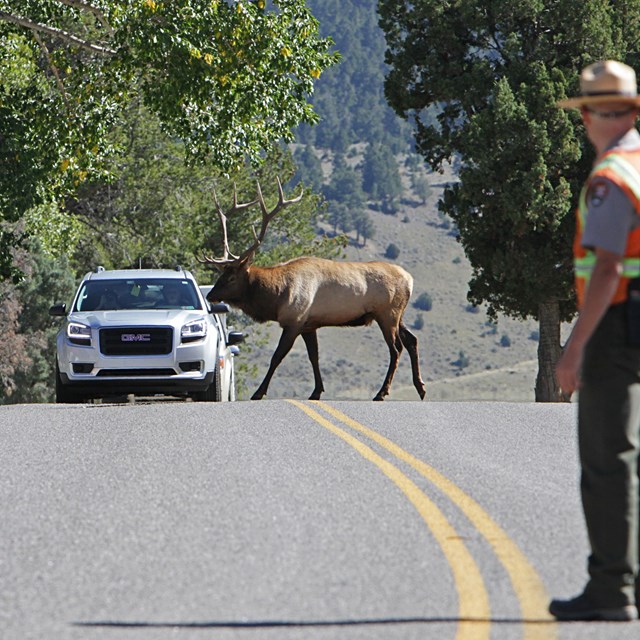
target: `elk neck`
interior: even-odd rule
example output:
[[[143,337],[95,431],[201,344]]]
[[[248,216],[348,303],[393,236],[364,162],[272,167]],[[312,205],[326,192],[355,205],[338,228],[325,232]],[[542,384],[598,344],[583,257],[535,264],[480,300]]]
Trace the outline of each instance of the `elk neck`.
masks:
[[[243,291],[232,299],[227,299],[228,303],[239,308],[257,322],[273,321],[277,319],[282,280],[277,267],[258,267],[252,264],[245,272]]]

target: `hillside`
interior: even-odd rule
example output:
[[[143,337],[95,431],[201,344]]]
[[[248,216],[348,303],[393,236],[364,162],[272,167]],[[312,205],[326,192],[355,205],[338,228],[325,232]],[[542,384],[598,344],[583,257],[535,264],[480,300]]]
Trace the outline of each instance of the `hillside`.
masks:
[[[351,260],[386,260],[383,253],[391,242],[402,250],[396,262],[407,269],[414,277],[413,297],[405,315],[405,322],[418,337],[423,377],[427,383],[427,397],[431,400],[478,400],[533,401],[537,362],[537,324],[533,321],[522,322],[500,316],[497,326],[490,324],[484,310],[470,311],[466,296],[471,269],[461,247],[437,211],[437,203],[447,182],[456,179],[452,173],[427,175],[433,192],[425,205],[417,205],[407,196],[398,214],[393,216],[370,210],[376,229],[375,237],[363,247],[349,246],[346,257]],[[319,331],[320,362],[325,388],[324,399],[371,399],[382,383],[388,364],[388,350],[377,325],[364,328],[324,328]],[[312,371],[302,340],[298,340],[275,374],[267,398],[308,397],[313,387]],[[244,351],[258,366],[258,378],[245,380],[248,387],[245,398],[251,395],[264,375],[280,333],[279,327],[273,324],[246,327],[248,344]],[[418,396],[412,385],[409,359],[405,352],[401,358],[389,400],[417,400]],[[431,296],[433,304],[430,311],[420,311],[412,305],[423,291]],[[419,330],[412,328],[419,313],[424,317],[424,327]],[[268,339],[265,347],[254,347],[258,337],[266,334]],[[467,366],[460,367],[461,356],[469,361]]]

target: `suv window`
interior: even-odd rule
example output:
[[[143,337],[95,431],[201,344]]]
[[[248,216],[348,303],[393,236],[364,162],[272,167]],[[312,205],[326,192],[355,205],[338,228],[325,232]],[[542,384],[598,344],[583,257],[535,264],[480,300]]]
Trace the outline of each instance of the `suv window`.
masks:
[[[121,309],[128,310],[151,309],[202,309],[200,302],[192,282],[186,279],[141,279],[88,280],[83,283],[77,296],[73,310],[81,312],[101,310],[112,310]]]

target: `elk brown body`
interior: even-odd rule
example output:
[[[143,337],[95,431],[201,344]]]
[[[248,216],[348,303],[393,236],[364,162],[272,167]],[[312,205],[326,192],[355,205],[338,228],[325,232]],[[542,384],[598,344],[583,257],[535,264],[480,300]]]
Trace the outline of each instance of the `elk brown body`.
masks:
[[[225,257],[221,259],[204,258],[203,262],[211,263],[222,269],[221,275],[207,296],[210,302],[225,302],[240,309],[258,322],[274,321],[279,323],[283,331],[266,376],[251,399],[260,399],[265,395],[274,372],[300,334],[304,339],[314,374],[315,386],[310,398],[317,400],[324,390],[318,362],[317,329],[327,326],[363,326],[375,321],[380,327],[389,349],[390,361],[385,379],[374,400],[383,400],[388,394],[403,346],[410,354],[414,386],[422,399],[425,395],[425,386],[420,375],[417,339],[404,325],[402,317],[412,293],[413,277],[399,266],[383,262],[342,262],[313,257],[303,257],[270,267],[259,267],[252,265],[253,256],[264,235],[268,222],[279,210],[298,199],[286,201],[279,182],[280,201],[273,211],[268,213],[258,185],[258,201],[263,211],[262,229],[253,247],[238,257],[228,258],[228,242],[225,235]],[[256,203],[238,205],[234,194],[234,211]],[[226,233],[226,218],[218,206],[223,226]]]

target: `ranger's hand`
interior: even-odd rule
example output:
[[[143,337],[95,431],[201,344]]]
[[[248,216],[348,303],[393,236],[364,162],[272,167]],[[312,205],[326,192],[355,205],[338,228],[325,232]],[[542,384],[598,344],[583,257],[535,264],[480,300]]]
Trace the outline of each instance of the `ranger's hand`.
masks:
[[[582,363],[583,349],[573,346],[570,341],[566,346],[561,357],[556,366],[556,374],[558,383],[563,393],[570,395],[580,387],[580,371]]]

